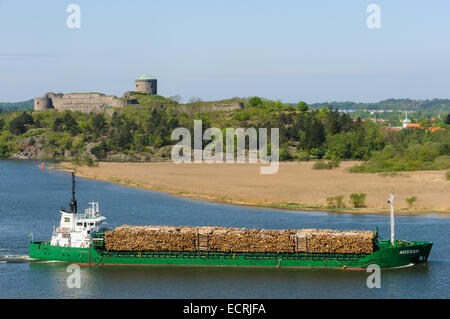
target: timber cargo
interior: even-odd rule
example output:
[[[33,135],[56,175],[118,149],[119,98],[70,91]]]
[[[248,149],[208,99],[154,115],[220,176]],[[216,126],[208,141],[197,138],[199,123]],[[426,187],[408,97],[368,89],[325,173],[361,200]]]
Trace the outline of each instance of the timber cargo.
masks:
[[[61,217],[59,226],[55,228],[50,241],[32,241],[29,245],[29,256],[38,260],[60,261],[75,264],[93,266],[124,265],[135,266],[193,266],[307,268],[367,269],[369,265],[376,265],[383,269],[410,266],[427,262],[432,246],[432,242],[394,240],[394,225],[393,194],[389,200],[391,207],[391,240],[379,240],[377,231],[341,231],[325,229],[273,230],[215,227],[159,226],[120,226],[113,230],[105,227],[104,223],[105,217],[100,214],[98,203],[92,202],[90,207],[82,213],[78,213],[75,195],[75,180],[72,174],[72,199],[69,210],[60,210]]]
[[[109,251],[163,251],[186,252],[204,251],[211,252],[254,253],[294,253],[303,252],[314,253],[369,254],[373,252],[376,233],[372,231],[341,231],[325,229],[279,230],[250,229],[240,228],[210,227],[170,226],[134,226],[124,225],[105,233],[105,249]]]

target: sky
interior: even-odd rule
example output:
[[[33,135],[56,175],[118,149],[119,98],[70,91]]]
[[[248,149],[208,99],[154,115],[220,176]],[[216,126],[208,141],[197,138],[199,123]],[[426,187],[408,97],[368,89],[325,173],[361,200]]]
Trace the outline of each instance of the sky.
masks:
[[[145,72],[158,79],[158,93],[165,96],[180,95],[186,103],[191,97],[199,97],[205,101],[236,97],[259,96],[293,103],[302,100],[309,103],[331,101],[374,102],[389,98],[408,98],[417,99],[450,98],[450,2],[446,0],[423,1],[409,0],[382,1],[378,0],[313,1],[263,0],[134,0],[130,1],[116,0],[42,0],[38,1],[0,0],[0,102],[22,101],[51,92],[100,92],[121,96],[125,91],[134,90],[134,80]],[[67,20],[71,13],[66,13],[69,4],[78,4],[81,11],[80,28],[68,28]],[[372,13],[366,11],[369,4],[378,4],[380,9],[380,28],[368,28],[367,19]]]

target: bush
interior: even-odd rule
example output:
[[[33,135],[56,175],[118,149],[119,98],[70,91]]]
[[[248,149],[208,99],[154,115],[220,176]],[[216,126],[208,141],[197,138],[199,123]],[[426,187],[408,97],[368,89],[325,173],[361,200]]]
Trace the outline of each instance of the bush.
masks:
[[[337,160],[331,160],[327,162],[323,161],[319,161],[317,162],[313,165],[313,169],[319,170],[326,169],[331,169],[337,167],[338,167],[340,162]]]
[[[339,195],[335,197],[336,206],[339,208],[345,208],[345,205],[343,201],[344,195]]]
[[[74,165],[79,166],[83,166],[87,165],[89,167],[94,167],[98,166],[98,163],[93,160],[90,156],[84,153],[85,154],[78,154],[74,156],[71,162]]]
[[[251,97],[249,100],[249,104],[253,107],[261,107],[263,106],[263,102],[261,98],[256,96],[255,97]]]
[[[321,161],[317,161],[313,166],[313,169],[319,170],[328,169],[332,169],[332,166],[330,162]]]
[[[327,200],[327,207],[330,208],[336,208],[335,202],[334,201],[334,197],[328,197]]]
[[[409,209],[412,209],[415,201],[417,200],[417,196],[412,196],[414,197],[407,198],[406,201],[408,205]]]
[[[327,207],[330,208],[345,208],[345,205],[343,201],[344,195],[338,195],[336,196],[327,198]]]
[[[293,157],[286,148],[284,148],[280,150],[280,155],[279,153],[280,161],[289,161],[293,160]]]
[[[296,160],[303,161],[309,161],[310,159],[310,155],[306,152],[301,151],[301,152],[298,153],[294,156],[298,159]]]
[[[362,208],[366,207],[365,202],[365,201],[367,194],[365,193],[356,194],[358,193],[352,193],[350,196],[350,200],[354,208]]]
[[[404,171],[427,170],[435,170],[450,169],[450,156],[448,153],[448,147],[446,142],[436,143],[431,142],[424,144],[411,144],[406,147],[405,146],[396,148],[390,144],[381,151],[376,153],[369,161],[360,165],[353,166],[350,171],[356,173],[376,173],[381,172]],[[433,133],[433,138],[438,138],[437,133]]]

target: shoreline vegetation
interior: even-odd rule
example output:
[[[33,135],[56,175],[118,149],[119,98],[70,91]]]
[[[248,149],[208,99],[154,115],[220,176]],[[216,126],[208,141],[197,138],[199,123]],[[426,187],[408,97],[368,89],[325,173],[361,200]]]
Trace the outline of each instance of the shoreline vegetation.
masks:
[[[63,162],[52,165],[52,169],[71,171],[75,169],[79,177],[116,183],[126,186],[151,190],[191,199],[219,203],[253,207],[309,211],[323,211],[350,214],[376,214],[385,215],[389,214],[389,207],[386,200],[391,191],[396,195],[396,215],[427,215],[432,214],[442,217],[450,217],[450,184],[446,179],[447,171],[419,171],[390,174],[360,174],[350,173],[350,168],[358,162],[349,161],[332,170],[315,170],[312,162],[281,162],[279,172],[273,175],[259,175],[259,167],[263,164],[175,164],[171,162],[135,163],[101,162],[96,167],[78,166],[68,162]],[[363,207],[354,208],[353,197],[363,197]],[[329,199],[338,199],[343,207],[332,207]],[[411,197],[417,198],[411,206]]]
[[[202,120],[202,135],[209,128],[219,128],[223,136],[228,128],[265,129],[279,128],[280,162],[318,160],[325,161],[318,169],[334,168],[342,161],[362,161],[353,171],[359,173],[370,173],[427,170],[450,170],[450,115],[443,112],[430,118],[431,113],[415,112],[408,120],[416,125],[405,129],[399,119],[402,113],[383,113],[381,118],[364,119],[355,113],[344,113],[331,105],[313,108],[302,101],[294,105],[257,97],[228,99],[214,102],[206,102],[196,99],[187,104],[178,104],[177,99],[134,93],[134,97],[140,102],[138,107],[111,108],[103,113],[83,113],[78,110],[70,111],[0,111],[0,159],[26,159],[64,161],[93,166],[98,161],[149,162],[170,160],[172,147],[180,141],[171,137],[176,128],[185,128],[194,137],[194,120]],[[225,152],[227,144],[204,138],[201,147],[214,146],[214,152]],[[232,109],[216,109],[221,105],[240,105]],[[234,131],[234,150],[240,140]],[[272,144],[270,135],[267,143]]]
[[[140,105],[120,108],[111,108],[103,113],[84,113],[79,110],[69,111],[0,111],[0,158],[64,162],[59,167],[76,168],[80,176],[114,182],[129,186],[140,187],[186,197],[230,204],[297,210],[321,210],[350,213],[375,213],[384,214],[388,212],[386,198],[392,191],[397,197],[396,206],[398,214],[426,214],[432,212],[446,214],[450,212],[450,117],[445,102],[434,101],[440,105],[438,114],[427,109],[417,110],[402,122],[403,112],[383,112],[373,117],[371,113],[344,113],[331,104],[313,107],[302,101],[295,105],[258,97],[240,98],[209,102],[196,98],[185,104],[179,104],[179,98],[133,93]],[[261,164],[175,164],[170,161],[172,147],[180,141],[171,137],[176,128],[184,128],[194,137],[197,130],[203,136],[208,128],[218,128],[224,137],[228,128],[266,129],[279,128],[280,171],[272,176],[262,176],[259,172]],[[202,141],[201,149],[213,146],[214,154],[226,151],[228,143],[218,143],[215,138]],[[238,143],[250,144],[235,134],[229,140],[236,152]],[[201,130],[193,128],[196,120],[202,120]],[[266,148],[272,150],[271,134]],[[385,103],[397,104],[397,99]]]

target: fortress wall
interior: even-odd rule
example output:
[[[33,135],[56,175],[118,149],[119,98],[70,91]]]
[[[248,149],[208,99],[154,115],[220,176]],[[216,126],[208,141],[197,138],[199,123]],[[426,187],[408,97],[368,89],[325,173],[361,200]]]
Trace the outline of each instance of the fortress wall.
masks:
[[[65,104],[58,107],[57,106],[57,110],[63,111],[66,110],[75,111],[79,111],[84,113],[97,112],[104,112],[109,109],[109,107],[105,105],[97,104]]]
[[[123,107],[126,103],[126,102],[120,99],[114,98],[113,100],[112,98],[112,102],[111,100],[110,106],[117,107]]]
[[[64,98],[79,99],[87,99],[92,98],[101,97],[102,95],[98,93],[72,93],[68,94],[64,94],[63,96]]]
[[[94,107],[99,106],[109,106],[120,107],[124,105],[124,101],[118,99],[114,96],[98,96],[100,95],[89,97],[79,97],[75,94],[65,95],[61,98],[54,98],[52,99],[54,107],[57,109],[72,109],[79,105],[90,105]],[[76,96],[76,98],[70,97],[72,96]]]
[[[176,107],[176,110],[180,112],[184,112],[188,113],[197,112],[219,111],[230,111],[244,108],[243,103],[236,102],[234,103],[217,103],[206,105],[202,105],[184,106],[186,105]]]
[[[214,103],[212,107],[211,106],[211,110],[216,110],[221,111],[225,110],[226,111],[230,111],[238,109],[243,109],[244,107],[243,103],[237,102],[233,103]]]

